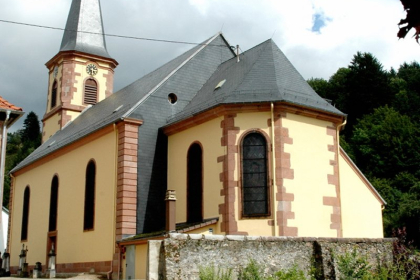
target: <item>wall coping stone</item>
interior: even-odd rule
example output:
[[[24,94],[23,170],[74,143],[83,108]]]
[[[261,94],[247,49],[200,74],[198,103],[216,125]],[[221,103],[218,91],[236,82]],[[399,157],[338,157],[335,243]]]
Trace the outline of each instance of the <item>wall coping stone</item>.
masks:
[[[175,233],[170,233],[168,237],[177,240],[188,240],[186,239],[199,240],[201,239],[206,240],[213,240],[244,241],[256,241],[258,240],[268,242],[288,241],[303,242],[313,242],[342,243],[388,243],[396,241],[396,238],[341,238],[319,237],[301,237],[279,236],[259,236],[237,235],[221,235],[211,234],[207,235],[203,234],[197,234]]]

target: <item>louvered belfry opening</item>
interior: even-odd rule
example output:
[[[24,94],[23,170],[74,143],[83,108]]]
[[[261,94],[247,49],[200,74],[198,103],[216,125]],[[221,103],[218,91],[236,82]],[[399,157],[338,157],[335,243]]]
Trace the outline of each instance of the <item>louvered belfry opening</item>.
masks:
[[[266,142],[263,136],[258,133],[250,133],[244,138],[242,146],[242,161],[243,191],[243,215],[248,216],[269,215],[268,206],[267,168],[267,157]]]
[[[89,104],[93,105],[97,103],[97,84],[95,80],[93,79],[89,79],[85,81],[84,98],[84,104]]]

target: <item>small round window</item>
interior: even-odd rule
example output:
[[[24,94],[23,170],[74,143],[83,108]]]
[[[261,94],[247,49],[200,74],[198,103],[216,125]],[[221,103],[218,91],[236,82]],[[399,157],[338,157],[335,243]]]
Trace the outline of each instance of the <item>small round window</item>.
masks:
[[[169,103],[174,104],[177,102],[177,95],[173,93],[171,93],[168,95],[168,99]]]

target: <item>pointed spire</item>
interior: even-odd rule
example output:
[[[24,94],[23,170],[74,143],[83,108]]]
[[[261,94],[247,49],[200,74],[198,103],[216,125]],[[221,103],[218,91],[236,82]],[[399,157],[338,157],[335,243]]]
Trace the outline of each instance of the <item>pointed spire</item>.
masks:
[[[72,50],[100,56],[110,58],[106,47],[102,17],[100,4],[100,0],[72,0],[72,3],[67,21],[66,27],[61,44],[60,51],[67,51]],[[83,33],[85,32],[91,32],[89,33]]]

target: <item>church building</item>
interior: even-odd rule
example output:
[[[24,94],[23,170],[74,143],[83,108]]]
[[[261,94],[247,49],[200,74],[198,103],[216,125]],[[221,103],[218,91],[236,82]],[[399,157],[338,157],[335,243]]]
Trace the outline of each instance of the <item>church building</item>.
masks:
[[[174,230],[206,234],[268,236],[383,238],[382,212],[385,202],[340,146],[338,134],[345,127],[346,115],[316,93],[302,77],[274,42],[270,39],[242,53],[233,49],[223,34],[218,33],[117,92],[113,92],[113,81],[118,62],[109,55],[106,46],[99,0],[73,0],[59,52],[46,63],[48,71],[47,107],[43,118],[42,145],[11,171],[10,220],[8,248],[12,273],[17,272],[22,245],[28,248],[27,261],[30,267],[41,261],[45,270],[51,248],[55,248],[57,273],[93,272],[106,274],[116,280],[118,273],[133,278],[144,278],[148,238],[162,238],[166,232],[166,191],[172,190]],[[127,253],[135,255],[134,267],[125,266]]]

